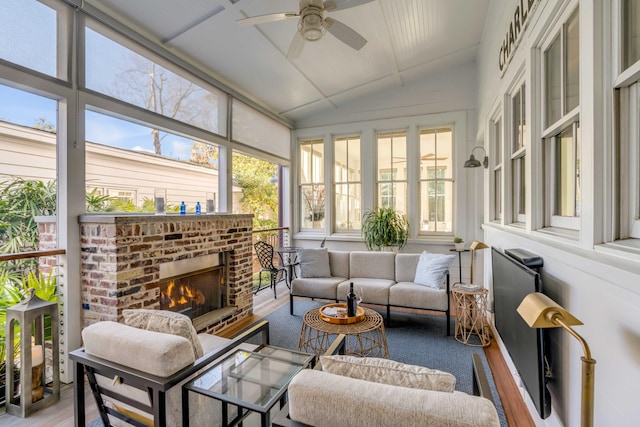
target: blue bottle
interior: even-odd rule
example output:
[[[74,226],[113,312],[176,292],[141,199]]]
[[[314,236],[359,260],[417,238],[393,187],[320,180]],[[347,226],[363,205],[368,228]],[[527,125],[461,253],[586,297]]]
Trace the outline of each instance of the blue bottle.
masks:
[[[200,215],[201,213],[201,206],[199,200],[196,205],[195,211],[196,215]]]
[[[186,206],[184,201],[182,201],[180,207],[180,215],[186,215]]]

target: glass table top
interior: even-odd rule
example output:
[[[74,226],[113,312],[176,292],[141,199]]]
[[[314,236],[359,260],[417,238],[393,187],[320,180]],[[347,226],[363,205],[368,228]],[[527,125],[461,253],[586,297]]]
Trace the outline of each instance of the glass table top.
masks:
[[[283,394],[294,375],[311,363],[313,355],[270,346],[266,346],[255,352],[244,350],[237,350],[184,386],[193,391],[254,410],[261,411],[269,410]]]

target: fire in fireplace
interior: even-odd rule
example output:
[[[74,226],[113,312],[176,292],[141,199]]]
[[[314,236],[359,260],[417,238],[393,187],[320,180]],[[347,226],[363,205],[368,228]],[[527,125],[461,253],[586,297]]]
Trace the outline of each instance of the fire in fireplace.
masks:
[[[217,261],[213,261],[216,265],[206,268],[172,275],[160,279],[160,309],[182,313],[193,319],[197,318],[209,313],[227,306],[226,277],[226,271],[225,254],[216,254]],[[197,265],[197,263],[190,263],[191,260],[180,260],[177,271],[187,270],[189,264]],[[177,273],[174,265],[169,267],[172,273]]]

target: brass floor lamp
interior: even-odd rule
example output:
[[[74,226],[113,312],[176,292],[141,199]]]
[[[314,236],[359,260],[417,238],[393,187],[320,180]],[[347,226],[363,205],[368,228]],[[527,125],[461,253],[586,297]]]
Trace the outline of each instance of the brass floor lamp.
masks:
[[[535,292],[527,295],[522,301],[517,310],[518,313],[531,328],[547,328],[562,327],[578,340],[583,347],[584,355],[581,359],[582,363],[581,417],[581,427],[593,427],[593,420],[595,367],[596,361],[592,359],[590,350],[585,340],[576,332],[570,326],[580,325],[584,324],[572,315],[566,310],[557,304],[550,298],[542,293]]]

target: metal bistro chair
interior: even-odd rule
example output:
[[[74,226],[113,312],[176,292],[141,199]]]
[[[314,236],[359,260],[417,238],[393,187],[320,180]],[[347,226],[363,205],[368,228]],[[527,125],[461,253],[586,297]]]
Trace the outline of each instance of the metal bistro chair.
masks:
[[[262,274],[265,272],[269,273],[270,277],[270,286],[272,287],[275,299],[277,297],[276,290],[276,284],[283,280],[287,281],[287,269],[283,266],[276,266],[273,261],[274,253],[274,247],[266,242],[259,241],[254,244],[255,251],[262,269],[259,273],[259,285],[254,293],[257,294],[260,290],[264,289],[262,286]]]

